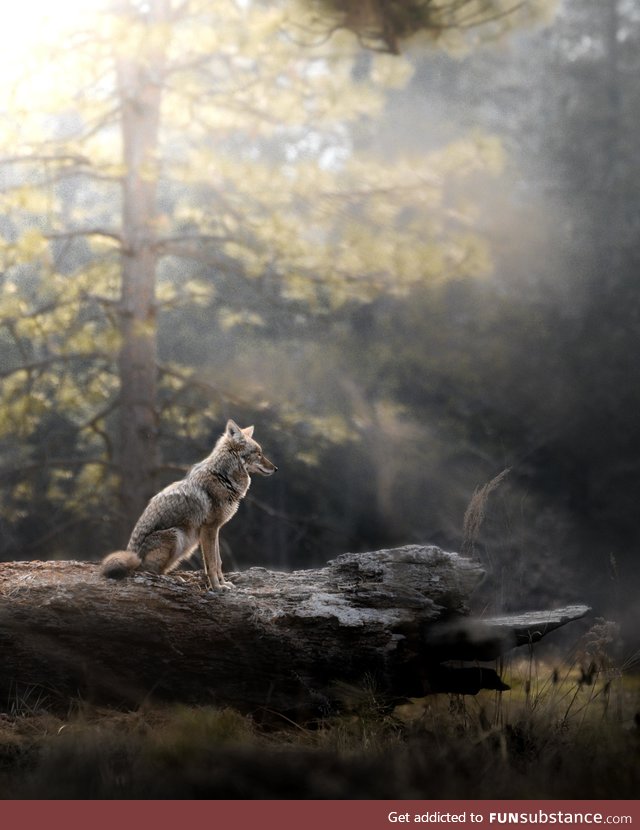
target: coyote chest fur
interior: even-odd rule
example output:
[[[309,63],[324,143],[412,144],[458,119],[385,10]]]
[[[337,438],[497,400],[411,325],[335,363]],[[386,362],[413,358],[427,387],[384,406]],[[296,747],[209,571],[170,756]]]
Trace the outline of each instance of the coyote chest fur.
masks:
[[[278,469],[263,453],[259,444],[252,439],[254,427],[241,428],[233,421],[229,419],[225,431],[208,457],[194,466],[183,480],[171,484],[152,498],[134,527],[126,551],[117,551],[107,556],[102,563],[102,573],[107,577],[120,579],[137,569],[158,573],[167,573],[189,557],[200,544],[207,579],[212,588],[229,588],[233,585],[223,577],[219,541],[219,531],[235,514],[250,485],[252,473],[269,476]]]

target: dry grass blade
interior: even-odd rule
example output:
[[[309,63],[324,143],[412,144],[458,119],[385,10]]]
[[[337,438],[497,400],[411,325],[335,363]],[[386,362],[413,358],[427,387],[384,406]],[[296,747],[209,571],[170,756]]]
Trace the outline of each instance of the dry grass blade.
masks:
[[[480,531],[486,515],[486,508],[489,497],[493,491],[497,489],[510,473],[511,468],[506,468],[481,487],[476,488],[464,514],[462,551],[463,555],[473,555]]]

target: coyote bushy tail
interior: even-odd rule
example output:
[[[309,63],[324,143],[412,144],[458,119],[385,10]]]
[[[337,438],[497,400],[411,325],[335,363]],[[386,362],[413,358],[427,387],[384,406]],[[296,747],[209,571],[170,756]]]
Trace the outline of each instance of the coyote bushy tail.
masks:
[[[122,550],[111,553],[103,560],[102,567],[102,574],[108,578],[121,579],[129,575],[141,566],[142,561],[136,553],[126,550]]]
[[[102,575],[115,579],[124,578],[138,568],[155,573],[167,573],[192,554],[200,544],[207,579],[212,588],[228,588],[233,586],[223,577],[219,543],[219,529],[234,516],[250,485],[252,472],[268,477],[278,469],[263,453],[261,446],[253,439],[253,426],[242,429],[230,419],[209,456],[194,466],[181,481],[171,484],[152,498],[135,525],[126,549],[109,554],[102,562]]]

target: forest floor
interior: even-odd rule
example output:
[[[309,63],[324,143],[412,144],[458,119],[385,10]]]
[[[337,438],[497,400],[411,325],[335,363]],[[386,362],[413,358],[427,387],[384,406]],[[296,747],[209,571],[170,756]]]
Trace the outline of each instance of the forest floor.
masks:
[[[373,689],[345,689],[345,713],[311,724],[297,724],[272,714],[267,724],[225,708],[148,705],[132,713],[74,702],[65,717],[47,710],[46,700],[34,690],[18,695],[0,719],[0,798],[7,799],[482,799],[635,799],[640,791],[640,675],[539,664],[519,659],[499,668],[512,690],[502,693],[482,692],[475,697],[440,695],[405,703],[390,711],[382,706]]]

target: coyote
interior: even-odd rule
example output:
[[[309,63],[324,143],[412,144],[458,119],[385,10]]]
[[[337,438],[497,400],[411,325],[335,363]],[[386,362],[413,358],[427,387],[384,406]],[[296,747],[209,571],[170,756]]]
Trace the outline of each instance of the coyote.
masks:
[[[240,428],[233,420],[229,420],[223,433],[209,456],[192,467],[185,478],[168,486],[152,498],[135,525],[126,550],[109,554],[102,562],[102,575],[119,580],[138,568],[155,573],[167,573],[192,554],[200,543],[207,581],[212,589],[234,587],[223,575],[219,544],[219,529],[234,516],[251,483],[250,472],[270,477],[278,468],[265,457],[259,444],[252,438],[254,427]]]

